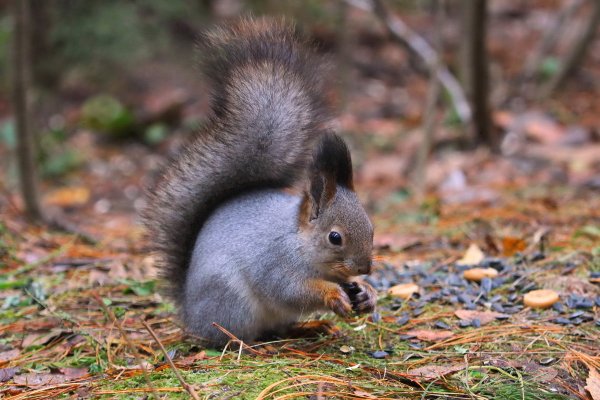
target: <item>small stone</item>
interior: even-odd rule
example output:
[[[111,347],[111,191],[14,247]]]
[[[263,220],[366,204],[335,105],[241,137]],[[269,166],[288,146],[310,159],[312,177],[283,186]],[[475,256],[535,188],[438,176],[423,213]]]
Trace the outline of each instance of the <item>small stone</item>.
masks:
[[[344,354],[348,354],[354,351],[355,349],[354,347],[346,345],[342,345],[339,350]]]
[[[419,350],[423,348],[423,345],[421,343],[411,342],[407,345],[410,347],[414,349]]]
[[[569,325],[573,322],[572,321],[566,318],[562,317],[557,317],[559,318],[554,319],[553,323],[554,322],[558,324],[565,325]]]
[[[434,327],[438,328],[439,329],[449,330],[451,329],[449,325],[443,321],[436,321],[434,325]]]
[[[492,289],[492,280],[488,277],[484,277],[481,281],[481,291],[486,294],[490,292]]]
[[[556,302],[558,303],[554,303],[552,307],[555,311],[559,313],[563,313],[565,312],[565,308],[563,303],[561,302]]]
[[[577,303],[575,307],[577,309],[585,309],[592,308],[594,305],[594,301],[591,299],[584,298],[577,302]]]
[[[533,253],[530,257],[530,262],[536,262],[545,259],[546,257],[544,253],[538,251],[538,252]]]
[[[577,318],[581,316],[586,312],[580,310],[573,313],[568,316],[569,319],[573,319]]]
[[[381,321],[381,317],[379,313],[377,312],[373,312],[371,315],[371,319],[373,323],[377,323]]]
[[[396,323],[400,326],[402,326],[408,323],[410,319],[411,318],[407,315],[404,315],[396,319]]]
[[[540,360],[539,361],[540,365],[542,365],[546,366],[551,364],[555,362],[556,360],[556,358],[550,357],[546,357],[548,358],[544,358]]]
[[[473,327],[477,328],[481,327],[481,321],[478,319],[476,318],[472,320],[471,323]]]
[[[472,322],[468,320],[460,320],[459,323],[459,327],[464,328],[472,326]]]
[[[385,359],[389,354],[388,352],[379,350],[380,351],[375,351],[371,353],[371,356],[376,359]]]
[[[416,317],[418,316],[422,314],[423,314],[424,310],[423,308],[418,308],[414,310],[413,311],[412,315]]]
[[[491,307],[492,309],[493,310],[500,313],[504,313],[504,307],[499,303],[493,303]]]
[[[515,302],[518,298],[518,294],[516,293],[511,293],[513,294],[509,295],[507,300],[512,303],[513,302]]]

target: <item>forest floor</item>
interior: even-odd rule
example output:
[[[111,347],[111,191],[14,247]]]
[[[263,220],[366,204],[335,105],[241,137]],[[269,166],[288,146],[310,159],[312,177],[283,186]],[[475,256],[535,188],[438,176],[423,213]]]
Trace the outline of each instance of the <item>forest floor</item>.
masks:
[[[99,144],[84,133],[75,136],[80,150],[89,155],[91,167],[78,174],[80,185],[51,190],[43,201],[66,210],[66,216],[99,242],[90,244],[76,235],[60,233],[25,223],[15,197],[7,203],[0,228],[0,250],[3,259],[0,274],[0,396],[6,399],[73,397],[114,398],[189,398],[182,382],[192,386],[200,398],[238,399],[343,398],[561,399],[565,398],[598,399],[600,354],[600,198],[589,180],[580,184],[540,184],[549,167],[538,168],[538,174],[504,183],[488,179],[490,169],[506,178],[515,165],[482,151],[457,153],[450,164],[462,166],[469,178],[450,173],[440,187],[417,202],[404,191],[381,184],[382,176],[371,177],[369,170],[378,170],[382,157],[364,157],[358,189],[364,196],[376,228],[376,265],[370,281],[379,291],[378,309],[375,314],[342,320],[329,313],[314,317],[333,320],[341,330],[341,336],[281,340],[241,351],[236,341],[221,351],[200,348],[184,337],[171,304],[161,297],[152,256],[145,250],[142,230],[136,223],[135,203],[144,179],[136,172],[152,159],[146,146]],[[523,294],[537,288],[553,289],[561,295],[560,306],[541,311],[523,306]],[[498,277],[478,283],[463,280],[462,271],[475,264],[498,269]],[[419,285],[419,292],[408,301],[389,296],[389,287],[410,281]],[[429,170],[448,169],[444,161],[432,161]],[[463,258],[470,244],[481,251]],[[388,187],[385,194],[374,189]]]

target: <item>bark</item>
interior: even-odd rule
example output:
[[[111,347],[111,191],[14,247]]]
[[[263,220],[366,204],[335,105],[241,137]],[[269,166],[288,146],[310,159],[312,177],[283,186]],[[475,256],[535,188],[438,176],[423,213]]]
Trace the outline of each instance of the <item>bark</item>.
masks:
[[[486,45],[487,27],[487,0],[470,0],[464,2],[464,8],[465,26],[463,42],[463,82],[473,110],[473,127],[477,144],[485,145],[494,151],[498,151],[499,143],[499,137],[492,128],[489,101],[489,69]]]
[[[25,208],[25,213],[32,220],[38,222],[44,220],[39,198],[37,172],[35,158],[35,145],[31,125],[32,118],[31,111],[31,91],[32,87],[31,74],[31,13],[29,0],[13,0],[15,24],[13,59],[13,104],[16,122],[17,140],[17,154],[20,179],[20,186]]]

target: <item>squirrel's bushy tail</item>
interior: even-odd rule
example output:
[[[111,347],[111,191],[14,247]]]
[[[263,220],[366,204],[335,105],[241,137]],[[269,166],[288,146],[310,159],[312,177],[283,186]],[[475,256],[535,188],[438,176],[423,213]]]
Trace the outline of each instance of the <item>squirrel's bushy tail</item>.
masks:
[[[285,187],[291,185],[304,171],[311,155],[313,146],[326,121],[322,90],[324,74],[320,60],[309,45],[296,33],[295,28],[282,19],[245,19],[232,26],[220,28],[205,36],[201,54],[207,75],[214,82],[212,109],[213,113],[207,125],[184,146],[180,155],[166,169],[150,196],[149,204],[143,216],[148,231],[151,248],[157,252],[164,278],[169,285],[169,293],[178,303],[182,300],[185,278],[197,234],[212,211],[230,197],[252,189]]]

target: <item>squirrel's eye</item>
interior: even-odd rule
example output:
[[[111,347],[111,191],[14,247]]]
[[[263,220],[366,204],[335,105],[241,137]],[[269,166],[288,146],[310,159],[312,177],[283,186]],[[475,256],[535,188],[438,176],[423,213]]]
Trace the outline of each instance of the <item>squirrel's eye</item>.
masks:
[[[339,232],[333,231],[332,230],[329,234],[328,238],[331,244],[339,246],[342,244],[342,236]]]

